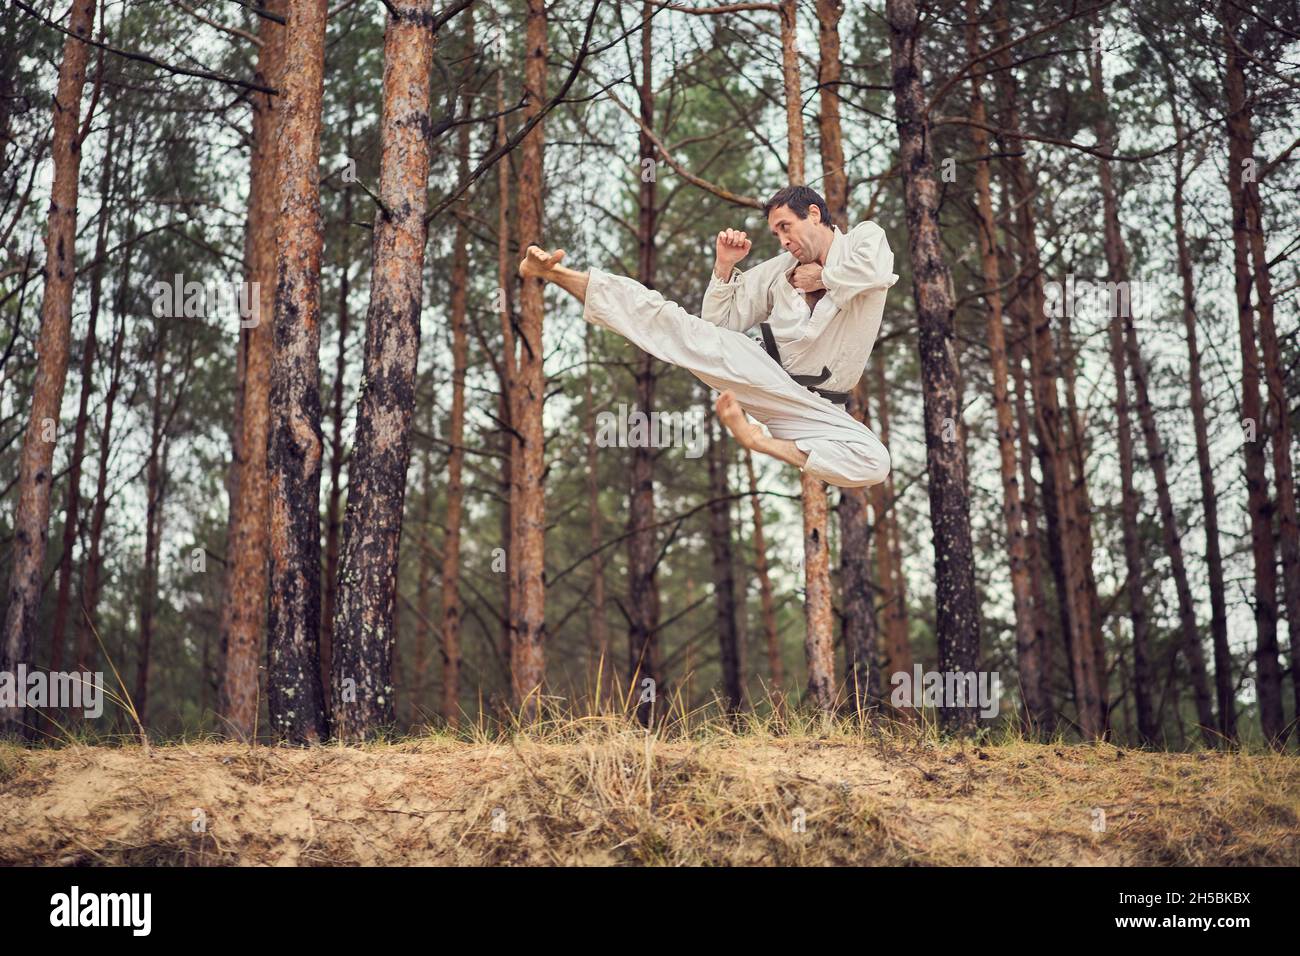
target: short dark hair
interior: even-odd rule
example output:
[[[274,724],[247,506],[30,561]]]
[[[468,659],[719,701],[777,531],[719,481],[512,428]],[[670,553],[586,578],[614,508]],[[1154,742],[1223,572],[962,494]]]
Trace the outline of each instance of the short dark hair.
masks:
[[[816,206],[819,210],[822,224],[829,228],[833,227],[829,210],[825,201],[817,191],[805,185],[791,185],[778,190],[765,204],[763,211],[765,219],[776,207],[785,206],[791,209],[799,219],[807,219],[809,207]]]

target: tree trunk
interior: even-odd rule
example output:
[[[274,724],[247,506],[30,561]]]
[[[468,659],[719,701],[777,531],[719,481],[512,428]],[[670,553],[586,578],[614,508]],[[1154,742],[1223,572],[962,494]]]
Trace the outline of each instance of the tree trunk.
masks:
[[[929,495],[935,555],[936,619],[940,672],[974,672],[979,666],[979,611],[974,575],[974,565],[964,461],[960,441],[946,440],[962,427],[958,391],[958,372],[953,351],[953,308],[950,273],[943,251],[938,222],[939,189],[934,177],[920,68],[920,23],[914,0],[887,0],[886,13],[891,35],[892,78],[919,332],[919,350],[924,397]],[[945,706],[940,713],[943,725],[952,731],[974,729],[976,710],[969,706]]]
[[[151,409],[151,437],[146,467],[146,506],[145,545],[138,601],[139,629],[137,645],[137,669],[133,700],[136,718],[142,726],[147,723],[148,694],[151,652],[158,588],[163,499],[166,479],[166,437],[163,404],[166,328],[167,318],[159,321],[153,359],[154,369]]]
[[[1139,741],[1148,745],[1156,742],[1159,733],[1154,721],[1150,694],[1152,689],[1147,611],[1145,597],[1145,571],[1138,525],[1139,496],[1134,486],[1134,457],[1127,385],[1127,362],[1124,349],[1122,319],[1116,312],[1108,321],[1110,354],[1115,381],[1115,409],[1121,480],[1121,523],[1126,572],[1125,591],[1132,631],[1133,659],[1133,688]],[[1114,255],[1110,252],[1111,234],[1108,221],[1106,237],[1108,260]]]
[[[1057,582],[1058,604],[1077,710],[1077,725],[1083,738],[1100,738],[1105,730],[1107,709],[1104,702],[1103,676],[1097,672],[1095,648],[1101,646],[1101,636],[1093,615],[1094,600],[1089,584],[1089,570],[1082,566],[1086,539],[1076,507],[1078,497],[1066,447],[1057,383],[1057,353],[1049,321],[1032,204],[1033,187],[1022,156],[1008,155],[1005,159],[1017,208],[1016,223],[1020,248],[1024,317],[1028,323],[1028,350],[1048,532],[1049,558]],[[1018,97],[1009,50],[1002,50],[994,57],[1005,110],[1001,126],[1020,144]],[[999,48],[1010,42],[1010,28],[1005,15],[1005,0],[998,0],[994,39]],[[1083,475],[1077,476],[1082,493]]]
[[[844,11],[844,0],[816,0],[816,10],[819,27],[819,136],[824,195],[833,222],[847,233],[849,227],[847,173],[843,152],[839,89],[842,68],[838,25]]]
[[[544,300],[542,279],[522,280],[516,367],[510,390],[512,402],[511,422],[517,442],[512,462],[512,539],[509,552],[513,589],[511,601],[511,678],[514,703],[535,715],[540,712],[540,695],[545,673],[545,570],[544,557],[545,507],[544,492],[545,470],[543,407],[545,394],[543,338]],[[544,146],[544,122],[539,121],[522,141],[518,190],[519,249],[542,243]],[[527,0],[524,82],[528,98],[523,117],[528,122],[538,115],[546,99],[547,20],[544,0]]]
[[[594,671],[596,699],[597,706],[603,701],[617,672],[609,659],[609,630],[606,615],[605,578],[605,561],[603,551],[598,551],[602,543],[602,520],[599,497],[599,483],[597,471],[596,416],[593,388],[592,347],[592,326],[588,322],[584,330],[584,341],[587,363],[585,386],[585,401],[588,435],[586,455],[589,532],[589,544],[592,551],[592,574],[591,607],[588,619],[588,634],[596,667]]]
[[[351,289],[350,272],[353,256],[349,234],[353,212],[353,196],[351,186],[346,184],[342,194],[340,250],[338,259],[337,350],[330,399],[329,491],[326,501],[326,522],[320,646],[320,664],[322,687],[331,686],[334,617],[337,605],[339,556],[342,531],[343,503],[342,492],[343,468],[346,457],[343,435],[348,336],[351,331],[350,293]],[[355,154],[354,132],[355,103],[349,99],[346,140],[349,158]],[[325,700],[328,721],[332,716],[333,698],[327,694]]]
[[[80,392],[64,510],[64,523],[58,573],[57,595],[51,638],[50,672],[62,671],[65,637],[70,608],[73,570],[73,552],[80,528],[81,482],[90,399],[94,389],[94,370],[97,357],[97,327],[101,301],[111,203],[113,156],[116,128],[110,116],[99,187],[100,205],[92,270],[87,333],[84,341],[80,369]]]
[[[1242,193],[1252,259],[1259,327],[1259,342],[1265,376],[1265,402],[1264,419],[1267,423],[1272,449],[1278,523],[1277,535],[1281,559],[1283,594],[1288,624],[1295,716],[1300,716],[1300,519],[1297,514],[1290,404],[1290,368],[1286,364],[1276,330],[1270,263],[1267,253],[1262,219],[1263,209],[1257,174],[1245,175],[1242,166],[1236,166],[1231,173]],[[1240,139],[1240,154],[1251,161],[1250,169],[1254,171],[1254,134],[1248,95],[1238,110],[1234,109],[1229,118],[1235,136]],[[1240,43],[1234,21],[1226,20],[1229,36]],[[1239,56],[1229,69],[1245,70]],[[1240,16],[1235,7],[1232,16]]]
[[[872,488],[870,494],[876,541],[876,579],[884,594],[882,610],[882,686],[896,673],[912,674],[913,658],[910,644],[907,611],[906,582],[902,564],[901,542],[892,471],[885,482]],[[883,361],[881,356],[872,372],[877,412],[878,437],[887,448],[889,444],[889,392],[885,379]],[[862,410],[864,423],[871,425],[865,401]]]
[[[1172,73],[1166,63],[1165,70],[1175,133],[1175,150],[1176,162],[1173,187],[1173,219],[1183,306],[1183,317],[1188,349],[1188,386],[1194,429],[1206,543],[1206,562],[1208,574],[1219,732],[1226,742],[1237,739],[1235,690],[1232,677],[1232,657],[1228,641],[1224,571],[1220,547],[1217,499],[1209,443],[1197,326],[1193,267],[1185,226],[1184,126],[1175,99]]]
[[[1171,571],[1176,589],[1183,651],[1186,656],[1202,738],[1207,747],[1215,747],[1218,742],[1215,736],[1216,725],[1211,700],[1207,670],[1182,545],[1167,474],[1166,454],[1157,429],[1147,383],[1145,364],[1139,348],[1132,317],[1128,314],[1125,318],[1125,336],[1129,364],[1134,378],[1141,424],[1148,461],[1155,477],[1164,544],[1170,559]]]
[[[114,417],[117,398],[121,387],[126,328],[127,292],[131,277],[132,243],[128,224],[128,244],[123,257],[114,304],[116,328],[111,352],[109,383],[105,393],[103,425],[100,432],[95,495],[91,513],[86,559],[83,571],[77,652],[77,670],[93,670],[92,664],[98,657],[91,640],[97,641],[97,611],[101,588],[102,540],[109,502],[108,471],[111,458]],[[129,202],[131,195],[131,162],[134,152],[131,148],[125,168],[127,178],[123,190],[123,200]]]
[[[329,492],[327,497],[323,592],[321,626],[320,661],[322,686],[331,685],[334,618],[337,605],[339,556],[342,527],[342,476],[345,453],[343,437],[347,339],[351,328],[349,267],[351,262],[350,244],[345,241],[340,255],[339,270],[337,349],[331,393],[330,421]],[[352,215],[352,197],[350,189],[344,189],[342,221],[346,230]],[[327,696],[326,705],[328,712],[335,702]]]
[[[432,457],[427,448],[422,458],[422,509],[419,521],[419,556],[416,591],[417,628],[413,667],[411,704],[413,713],[422,708],[427,694],[429,663],[431,647],[437,638],[434,620],[433,595],[434,551],[432,533],[435,523],[434,478]],[[447,714],[443,713],[443,718],[450,720]]]
[[[1108,324],[1110,358],[1115,381],[1115,410],[1121,482],[1121,524],[1126,572],[1125,591],[1132,631],[1133,657],[1133,688],[1138,735],[1142,745],[1154,744],[1158,737],[1150,694],[1153,685],[1149,651],[1148,616],[1145,595],[1145,569],[1139,532],[1138,512],[1141,502],[1134,484],[1134,457],[1124,337],[1124,320],[1118,308],[1111,308]],[[1109,281],[1124,289],[1128,281],[1125,251],[1118,218],[1117,202],[1109,162],[1101,160],[1099,166],[1103,205],[1103,236]],[[1099,88],[1100,52],[1085,53],[1094,93],[1098,98],[1099,111],[1094,123],[1094,131],[1100,142],[1113,149],[1114,140],[1105,112],[1108,107],[1104,92]]]
[[[1254,608],[1257,632],[1256,653],[1256,686],[1263,734],[1270,743],[1279,746],[1285,733],[1282,697],[1282,672],[1278,657],[1277,622],[1278,616],[1276,554],[1273,527],[1273,503],[1268,492],[1264,443],[1267,433],[1260,395],[1260,360],[1251,301],[1251,233],[1252,201],[1245,183],[1253,158],[1253,140],[1242,56],[1236,44],[1241,12],[1226,0],[1220,5],[1226,55],[1227,130],[1229,151],[1228,182],[1232,212],[1235,284],[1242,365],[1242,426],[1246,431],[1243,442],[1255,583]]]
[[[453,244],[451,287],[452,357],[452,403],[449,434],[448,478],[442,572],[442,637],[444,666],[442,688],[442,712],[450,727],[456,727],[459,716],[460,676],[461,657],[460,644],[461,610],[459,592],[461,524],[462,520],[465,402],[464,393],[468,346],[466,327],[467,296],[469,283],[468,230],[463,216],[457,215]],[[457,135],[458,181],[465,182],[469,173],[470,127],[466,124],[459,126]],[[466,11],[466,44],[468,49],[474,49],[472,8]],[[462,99],[465,115],[472,113],[472,100],[467,92]]]
[[[712,559],[713,586],[724,694],[728,715],[738,714],[743,707],[742,648],[737,628],[736,583],[733,560],[728,479],[727,475],[728,457],[725,438],[710,424],[708,456],[708,471],[710,495],[709,514],[709,542]]]
[[[805,597],[805,654],[808,671],[807,698],[816,709],[829,714],[834,705],[834,679],[833,608],[829,569],[829,548],[826,534],[827,524],[827,496],[820,480],[810,495],[808,485],[816,480],[805,480],[803,504],[804,521]]]
[[[1101,607],[1094,569],[1095,550],[1092,533],[1092,507],[1086,482],[1087,461],[1091,454],[1091,447],[1079,411],[1077,395],[1076,349],[1072,337],[1072,308],[1066,307],[1060,317],[1058,346],[1060,378],[1066,401],[1066,427],[1063,431],[1063,446],[1067,451],[1074,472],[1068,490],[1070,498],[1070,517],[1076,531],[1072,537],[1077,567],[1083,569],[1081,600],[1087,607],[1093,637],[1090,647],[1092,673],[1096,676],[1102,737],[1109,732],[1109,712],[1107,674],[1103,628],[1105,615]]]
[[[1008,366],[997,242],[997,228],[992,205],[988,134],[983,127],[988,122],[978,74],[971,77],[971,141],[976,160],[975,182],[981,264],[988,310],[987,324],[1001,481],[1003,490],[1002,515],[1005,528],[1012,593],[1019,678],[1025,726],[1037,727],[1045,705],[1040,698],[1042,646],[1035,631],[1032,588],[1016,451],[1016,428],[1009,398]],[[978,0],[967,0],[967,54],[972,60],[980,54]]]
[[[767,560],[762,507],[756,483],[755,471],[751,452],[747,448],[744,455],[754,524],[753,541],[755,552],[755,570],[759,583],[761,612],[767,653],[769,678],[773,694],[779,694],[785,684],[783,663],[776,625],[774,598]]]
[[[1133,323],[1131,293],[1117,292],[1111,300],[1111,345],[1119,388],[1117,401],[1127,401],[1124,377],[1125,358],[1133,375],[1140,421],[1149,465],[1154,473],[1165,548],[1169,556],[1178,599],[1181,637],[1193,690],[1203,742],[1208,746],[1215,746],[1215,728],[1207,674],[1181,542],[1168,481],[1164,449],[1158,433],[1147,384],[1146,370]],[[1121,291],[1129,286],[1127,251],[1119,221],[1118,198],[1108,159],[1098,163],[1103,202],[1104,234],[1109,280]],[[1110,115],[1109,99],[1103,81],[1100,51],[1087,55],[1092,87],[1099,105],[1094,127],[1099,142],[1114,150],[1119,142]],[[1143,660],[1138,660],[1135,640],[1135,690],[1143,694],[1137,698],[1140,728],[1145,704],[1148,724],[1142,735],[1145,742],[1154,740],[1156,728],[1150,725],[1150,699],[1144,700],[1150,679],[1143,633]],[[1132,450],[1129,446],[1129,486],[1125,491],[1125,512],[1132,510],[1133,533],[1136,538],[1137,500],[1127,501],[1132,492]],[[1121,421],[1121,441],[1128,438],[1127,407]],[[1132,551],[1140,573],[1141,564],[1136,539]],[[1130,601],[1133,597],[1133,586],[1130,580]],[[1141,610],[1145,629],[1145,607]]]
[[[828,504],[826,486],[821,480],[801,472],[802,507],[804,524],[805,604],[805,650],[809,673],[808,698],[816,708],[829,712],[834,702],[833,602],[830,577],[827,532]],[[780,6],[783,77],[788,139],[788,176],[790,184],[803,184],[805,177],[805,149],[797,43],[797,0],[781,0]]]
[[[842,489],[838,511],[840,526],[840,575],[842,631],[845,654],[846,687],[855,712],[862,714],[879,694],[875,665],[876,626],[869,568],[869,530],[867,522],[867,491],[860,489]],[[818,0],[816,7],[819,29],[819,140],[825,197],[832,223],[847,233],[849,226],[847,204],[847,176],[844,162],[838,88],[841,73],[839,23],[843,13],[842,0]],[[855,390],[848,410],[860,419],[864,410],[859,394]]]
[[[363,384],[358,406],[355,443],[350,468],[333,651],[333,678],[340,689],[348,679],[355,680],[355,701],[343,698],[333,709],[335,737],[349,742],[371,738],[395,721],[392,667],[396,634],[394,623],[399,555],[419,347],[429,162],[428,124],[433,45],[432,0],[408,0],[391,4],[386,31],[379,202],[374,231],[371,300],[367,318]],[[464,301],[460,305],[462,341],[464,333]]]
[[[319,385],[319,281],[323,240],[320,215],[319,164],[326,8],[324,0],[305,0],[292,10],[293,22],[286,28],[281,93],[283,111],[276,138],[279,216],[277,222],[277,277],[274,307],[274,345],[271,377],[268,464],[270,479],[270,546],[267,695],[272,733],[293,743],[315,743],[326,737],[327,729],[319,672],[321,409]]]
[[[1015,314],[1012,325],[1014,340],[1010,357],[1010,365],[1013,375],[1017,437],[1019,442],[1019,457],[1020,485],[1023,490],[1022,509],[1026,549],[1026,561],[1030,574],[1033,641],[1038,650],[1037,657],[1039,683],[1037,693],[1039,705],[1038,726],[1040,737],[1049,738],[1055,731],[1057,722],[1053,697],[1052,674],[1052,656],[1047,623],[1046,596],[1041,574],[1044,565],[1039,535],[1037,491],[1032,469],[1034,454],[1023,367],[1025,331],[1031,326],[1024,315]],[[1014,262],[1008,271],[1014,273]]]
[[[660,598],[656,574],[658,539],[655,529],[655,506],[653,472],[655,449],[645,441],[631,448],[631,486],[629,495],[627,561],[628,565],[629,671],[639,689],[646,678],[655,681],[656,697],[664,693],[659,650]],[[651,17],[655,8],[648,2],[643,4],[641,39],[642,78],[639,87],[640,115],[645,127],[639,132],[640,175],[637,237],[638,243],[639,281],[650,289],[655,286],[655,243],[658,224],[654,146],[644,128],[653,128],[654,107]],[[637,406],[647,417],[654,412],[656,377],[654,357],[634,347]],[[647,727],[652,715],[651,705],[644,695],[638,695],[637,718]]]
[[[3,638],[0,648],[0,670],[14,672],[20,664],[31,665],[40,610],[51,500],[53,454],[69,360],[72,300],[76,268],[76,228],[81,146],[79,135],[79,110],[85,79],[89,48],[79,37],[89,37],[93,26],[95,0],[74,0],[69,18],[53,111],[52,153],[54,168],[46,241],[45,286],[32,391],[31,415],[22,442],[14,517],[12,563]],[[22,708],[0,708],[0,734],[17,731],[23,720]]]
[[[629,529],[628,548],[629,676],[634,675],[636,687],[640,688],[647,679],[654,681],[657,696],[663,691],[658,640],[660,609],[659,594],[655,571],[657,560],[657,536],[653,527],[654,510],[653,487],[653,449],[637,447],[632,450],[632,486],[629,498]],[[653,407],[655,379],[652,356],[643,353],[637,364],[637,407],[648,416]],[[648,727],[652,715],[649,699],[638,705],[637,718]]]
[[[225,655],[219,711],[231,732],[243,740],[252,737],[258,716],[258,672],[268,603],[269,499],[267,450],[270,416],[269,396],[272,354],[274,349],[275,234],[277,209],[275,144],[278,113],[272,96],[253,93],[253,135],[250,162],[250,187],[246,242],[246,282],[251,282],[255,314],[240,340],[243,353],[243,388],[234,431],[242,436],[235,459],[234,482],[239,491],[233,497],[221,622]],[[258,35],[262,41],[256,74],[260,82],[273,87],[280,85],[285,27],[264,18]],[[272,13],[282,13],[286,7],[279,0],[267,6]]]
[[[511,191],[510,162],[502,161],[497,164],[498,208],[498,228],[497,232],[499,317],[502,331],[502,361],[497,366],[500,390],[498,414],[502,425],[500,470],[501,532],[501,547],[505,555],[512,556],[513,520],[513,470],[514,452],[512,384],[516,376],[515,339],[512,321],[512,291],[516,276],[510,253],[510,221],[509,198]],[[502,578],[501,610],[502,634],[501,658],[509,663],[512,655],[514,618],[511,609],[512,603],[514,563],[512,558],[508,558],[508,567]],[[497,63],[496,100],[496,139],[499,144],[507,141],[506,110],[504,91],[505,61]]]
[[[120,316],[112,350],[110,381],[104,400],[104,419],[100,434],[100,452],[97,465],[95,498],[91,510],[86,558],[83,569],[76,657],[76,666],[79,671],[94,670],[92,664],[98,658],[94,646],[97,629],[97,610],[101,587],[102,541],[108,506],[108,471],[115,406],[120,387],[122,365],[121,358],[125,337],[125,318]]]
[[[845,652],[846,687],[853,713],[860,714],[874,708],[881,693],[875,658],[878,641],[869,553],[870,531],[867,520],[868,494],[864,488],[846,488],[841,490],[839,506],[840,532],[840,579],[842,614],[842,633]],[[861,392],[854,390],[847,410],[856,417],[862,418]]]
[[[787,170],[790,184],[803,184],[805,177],[805,147],[800,78],[797,28],[798,0],[779,0],[781,25],[780,29],[783,75],[784,101],[788,139]]]

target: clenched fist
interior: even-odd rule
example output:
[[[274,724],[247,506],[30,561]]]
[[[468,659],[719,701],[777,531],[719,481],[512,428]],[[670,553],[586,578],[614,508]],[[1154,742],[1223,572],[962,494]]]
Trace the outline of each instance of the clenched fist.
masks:
[[[716,243],[715,275],[724,282],[729,279],[734,268],[750,251],[752,244],[744,231],[729,229],[718,232]]]
[[[806,293],[810,293],[826,289],[822,282],[822,266],[816,262],[798,265],[792,272],[789,280],[791,285],[798,290]]]

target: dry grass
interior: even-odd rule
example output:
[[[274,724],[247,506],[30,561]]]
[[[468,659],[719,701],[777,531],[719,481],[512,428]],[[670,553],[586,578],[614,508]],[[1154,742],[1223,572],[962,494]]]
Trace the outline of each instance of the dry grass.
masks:
[[[1294,865],[1300,861],[1300,759],[1282,754],[1152,753],[1097,745],[1038,744],[1019,739],[944,742],[932,732],[907,725],[876,726],[787,716],[728,723],[679,721],[652,735],[621,717],[551,718],[495,735],[480,727],[458,737],[443,733],[357,747],[277,748],[205,740],[159,745],[91,745],[75,740],[43,750],[0,746],[0,863],[170,865],[471,864],[824,865]]]

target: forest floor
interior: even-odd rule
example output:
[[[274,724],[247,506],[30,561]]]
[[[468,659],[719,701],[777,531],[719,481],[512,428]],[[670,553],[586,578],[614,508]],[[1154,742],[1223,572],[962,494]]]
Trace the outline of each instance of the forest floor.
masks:
[[[592,718],[553,732],[472,739],[437,734],[357,747],[284,748],[210,741],[152,744],[87,745],[76,741],[34,749],[0,744],[0,864],[77,865],[595,864],[600,865],[1295,865],[1300,863],[1300,758],[1291,755],[1206,752],[1179,754],[1060,743],[944,741],[924,732],[846,732],[842,726],[692,733],[665,740],[618,721]]]

